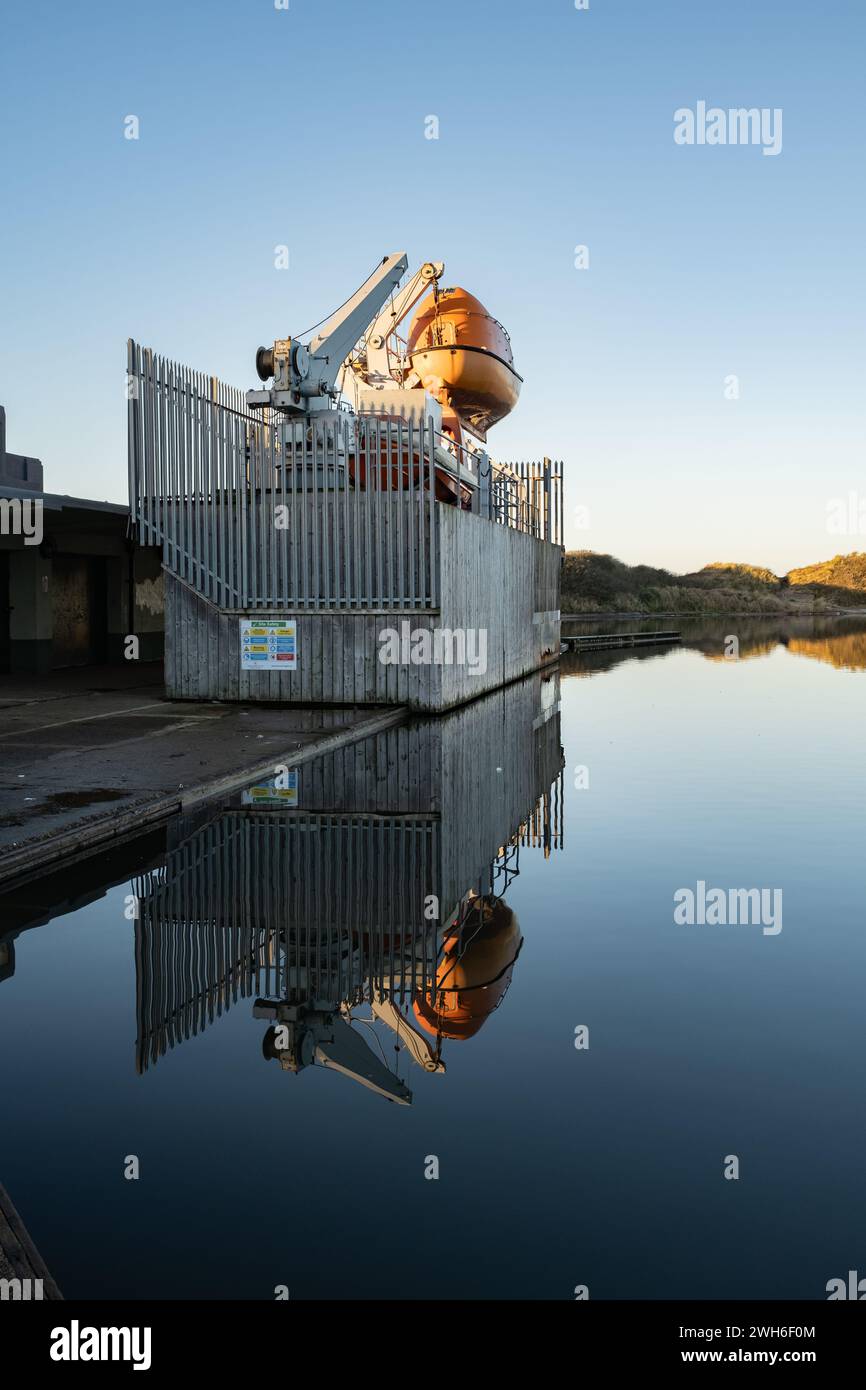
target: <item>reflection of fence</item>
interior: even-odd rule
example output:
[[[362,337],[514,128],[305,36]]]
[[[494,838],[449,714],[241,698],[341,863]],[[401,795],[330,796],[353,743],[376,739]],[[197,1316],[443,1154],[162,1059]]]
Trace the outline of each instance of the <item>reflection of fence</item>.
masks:
[[[356,610],[385,608],[429,609],[440,603],[438,490],[461,495],[477,515],[543,539],[559,542],[561,534],[561,473],[556,464],[491,465],[484,455],[459,458],[443,450],[431,424],[327,411],[320,420],[297,423],[267,411],[251,414],[240,391],[170,362],[131,341],[128,346],[129,495],[140,543],[162,547],[165,569],[222,609],[270,608]]]
[[[141,1072],[169,1048],[198,1033],[241,997],[360,1002],[371,988],[399,1001],[427,988],[435,972],[438,924],[424,916],[425,897],[432,893],[439,840],[439,822],[426,818],[226,812],[172,852],[166,866],[133,885],[139,905],[136,939],[138,1037],[136,1061]]]
[[[170,852],[166,865],[136,880],[137,1069],[142,1073],[171,1048],[201,1032],[241,998],[356,1005],[377,996],[404,1006],[417,997],[434,996],[444,934],[458,924],[431,918],[426,910],[438,886],[442,827],[437,817],[227,811]],[[465,927],[473,903],[489,893],[501,897],[518,868],[514,859],[530,825],[551,822],[545,847],[561,845],[561,831],[551,823],[553,799],[562,793],[559,778],[456,907],[458,923]]]
[[[529,816],[522,824],[516,838],[519,845],[534,848],[542,848],[546,859],[552,850],[562,849],[564,844],[564,824],[563,815],[564,805],[563,776],[561,772],[549,791],[543,794]]]
[[[501,896],[520,873],[520,848],[542,849],[545,858],[549,858],[552,852],[563,848],[564,840],[563,806],[563,776],[561,772],[549,790],[543,794],[510,841],[502,848],[491,866],[489,892]]]

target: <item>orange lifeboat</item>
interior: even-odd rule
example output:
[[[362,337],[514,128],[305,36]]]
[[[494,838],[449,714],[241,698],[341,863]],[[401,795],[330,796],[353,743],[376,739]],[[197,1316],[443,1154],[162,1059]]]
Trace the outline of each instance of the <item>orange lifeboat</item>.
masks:
[[[491,896],[476,901],[464,924],[464,929],[446,939],[436,976],[436,986],[423,996],[419,995],[413,999],[413,1011],[420,1026],[434,1037],[457,1040],[469,1038],[478,1032],[491,1013],[498,1007],[510,984],[512,973],[523,939],[516,915],[501,898]]]
[[[376,471],[376,447],[371,433],[365,434],[349,457],[348,466],[353,485],[360,490],[409,490],[410,473],[414,489],[429,488],[429,472],[425,475],[419,452],[415,448],[410,452],[405,437],[402,446],[398,445],[396,432],[389,437],[387,428],[383,428],[378,449],[378,477]],[[467,509],[471,508],[471,490],[443,467],[435,466],[435,499]],[[398,423],[398,417],[380,416],[384,424],[389,420]]]
[[[407,344],[412,369],[425,389],[445,406],[450,406],[475,435],[485,442],[488,429],[511,412],[518,401],[522,380],[514,368],[510,339],[502,325],[490,315],[478,299],[461,287],[435,289],[420,304],[411,322]]]

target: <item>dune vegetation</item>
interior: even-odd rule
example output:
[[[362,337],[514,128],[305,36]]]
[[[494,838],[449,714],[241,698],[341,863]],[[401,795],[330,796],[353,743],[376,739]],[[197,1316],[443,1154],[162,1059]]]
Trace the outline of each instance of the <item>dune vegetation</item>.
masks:
[[[612,556],[585,550],[566,553],[563,562],[562,613],[601,613],[690,614],[715,613],[818,614],[853,608],[866,612],[866,554],[857,552],[794,570],[780,577],[767,568],[741,563],[716,561],[695,572],[678,575],[668,570],[642,565],[630,566]]]

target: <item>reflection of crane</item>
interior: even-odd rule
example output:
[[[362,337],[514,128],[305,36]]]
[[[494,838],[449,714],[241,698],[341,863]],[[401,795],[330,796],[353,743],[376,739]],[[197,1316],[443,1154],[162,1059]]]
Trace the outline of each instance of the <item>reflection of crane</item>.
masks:
[[[263,1039],[263,1053],[266,1059],[279,1061],[282,1070],[296,1073],[315,1064],[338,1071],[393,1102],[411,1105],[412,1092],[370,1049],[360,1033],[351,1026],[353,1022],[369,1024],[371,1020],[354,1016],[352,1005],[345,1003],[335,1008],[319,1000],[303,1004],[257,1000],[253,1012],[254,1017],[274,1020]],[[370,1006],[373,1020],[386,1024],[414,1062],[430,1073],[444,1073],[445,1067],[432,1043],[418,1032],[385,992],[375,989]]]
[[[385,990],[373,989],[371,1005],[372,1020],[355,1015],[350,1004],[337,1005],[317,999],[303,1002],[257,1000],[253,1016],[272,1021],[262,1042],[265,1059],[278,1061],[282,1069],[296,1074],[315,1064],[338,1071],[393,1102],[411,1105],[412,1092],[371,1049],[352,1024],[386,1024],[413,1061],[427,1072],[442,1073],[446,1070],[441,1058],[442,1039],[463,1040],[475,1035],[503,1000],[523,940],[515,914],[501,898],[469,894],[444,939],[434,982],[412,994],[414,1022],[402,1014]]]
[[[337,1011],[312,1005],[270,1004],[259,1001],[254,1008],[254,1017],[276,1019],[276,1025],[268,1029],[263,1040],[263,1052],[266,1059],[277,1059],[283,1070],[297,1073],[314,1063],[330,1068],[350,1077],[389,1100],[401,1104],[411,1104],[411,1091],[370,1050],[362,1038]]]
[[[475,1035],[505,997],[522,942],[520,927],[504,896],[518,869],[513,847],[556,848],[561,845],[561,748],[553,719],[534,724],[539,757],[527,763],[527,776],[557,775],[552,790],[510,802],[485,831],[487,843],[494,846],[505,824],[515,827],[486,866],[468,842],[445,871],[440,814],[407,811],[387,816],[378,783],[344,784],[344,762],[325,765],[316,797],[330,806],[339,794],[356,801],[374,797],[377,810],[287,812],[229,807],[183,820],[166,861],[132,882],[140,910],[136,919],[136,1067],[143,1074],[176,1045],[198,1035],[242,998],[253,1004],[255,1016],[266,1021],[265,1056],[296,1073],[316,1065],[337,1070],[394,1102],[412,1102],[400,1053],[425,1072],[443,1073],[443,1049]],[[409,748],[426,749],[429,729],[412,731]],[[440,916],[428,916],[431,897],[440,903]]]

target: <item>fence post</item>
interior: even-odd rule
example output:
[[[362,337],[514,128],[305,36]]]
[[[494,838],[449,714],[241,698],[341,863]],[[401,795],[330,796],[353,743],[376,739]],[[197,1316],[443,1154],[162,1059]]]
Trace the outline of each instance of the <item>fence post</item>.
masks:
[[[476,495],[477,503],[477,510],[480,515],[488,519],[492,519],[492,498],[491,481],[492,469],[487,451],[477,454],[478,486]]]
[[[552,541],[551,482],[551,461],[546,456],[543,461],[544,475],[544,540]]]

